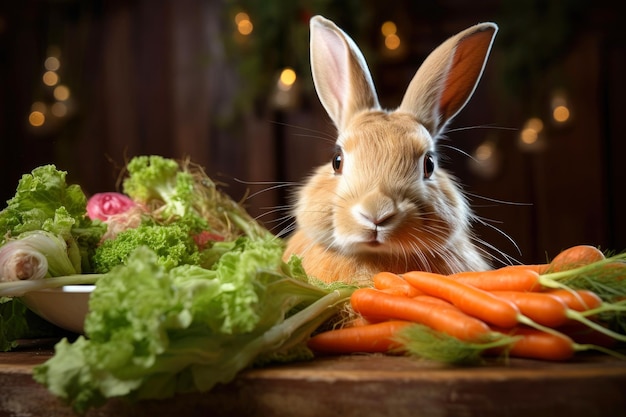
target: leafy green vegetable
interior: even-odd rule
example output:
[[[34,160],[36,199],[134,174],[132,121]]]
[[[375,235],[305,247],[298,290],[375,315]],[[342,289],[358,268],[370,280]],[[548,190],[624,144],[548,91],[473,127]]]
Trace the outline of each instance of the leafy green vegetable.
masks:
[[[27,289],[48,285],[54,282],[36,283],[47,279],[35,279],[45,276],[53,276],[91,272],[90,258],[106,227],[103,223],[91,221],[86,215],[86,196],[78,185],[67,185],[66,172],[59,170],[53,165],[45,165],[34,169],[31,173],[23,175],[18,183],[15,194],[0,213],[0,281],[12,281],[0,283],[0,293],[4,296],[19,296]],[[17,338],[59,336],[60,329],[39,318],[17,299],[0,298],[0,350],[8,350],[15,347]]]
[[[127,166],[128,175],[123,184],[124,192],[138,204],[140,216],[125,224],[132,225],[109,233],[107,220],[90,220],[86,215],[86,198],[78,186],[67,186],[64,173],[50,165],[39,168],[22,178],[16,195],[0,215],[0,231],[6,239],[55,236],[67,245],[66,253],[54,257],[74,270],[54,267],[54,275],[62,273],[66,276],[0,283],[0,296],[17,297],[32,290],[82,283],[97,283],[91,297],[83,335],[71,343],[65,338],[55,346],[55,356],[34,369],[34,378],[81,412],[98,405],[112,397],[143,398],[165,398],[178,392],[203,391],[231,380],[242,370],[255,364],[312,357],[305,342],[313,331],[341,308],[354,289],[350,287],[331,288],[310,283],[298,257],[282,262],[284,243],[251,217],[242,206],[220,191],[200,167],[187,161],[179,162],[157,156],[141,156],[132,159]],[[0,317],[5,332],[0,340],[7,349],[29,327],[28,312],[19,301],[6,299]],[[47,245],[48,254],[63,245]]]
[[[242,370],[261,360],[309,353],[304,343],[313,330],[337,311],[342,302],[347,300],[353,288],[333,291],[309,284],[302,276],[289,276],[290,271],[299,271],[298,265],[285,264],[281,261],[282,243],[279,239],[254,240],[243,237],[232,244],[211,270],[194,265],[184,265],[168,270],[159,264],[157,254],[143,246],[132,253],[125,266],[118,266],[99,280],[90,300],[90,310],[85,323],[87,338],[80,337],[73,345],[64,340],[55,347],[55,355],[45,363],[35,368],[34,378],[81,412],[101,404],[109,397],[125,396],[132,399],[169,397],[177,392],[206,391],[218,384],[229,382]]]
[[[194,193],[194,176],[186,170],[181,170],[178,162],[174,160],[155,155],[149,156],[138,156],[131,159],[127,165],[128,176],[123,183],[123,189],[125,194],[135,201],[149,206],[154,200],[159,204],[162,218],[183,217],[189,214],[195,198]]]
[[[157,255],[159,263],[168,269],[184,264],[200,264],[201,260],[199,249],[192,236],[194,232],[185,222],[175,222],[163,225],[151,223],[143,223],[136,228],[131,228],[119,233],[114,239],[105,240],[96,248],[93,258],[94,271],[98,273],[105,273],[117,266],[125,263],[131,253],[140,246],[146,246],[153,250]]]
[[[23,175],[18,184],[15,195],[7,203],[7,207],[0,212],[0,247],[9,239],[14,238],[25,232],[44,231],[58,235],[66,242],[68,255],[77,268],[86,272],[90,272],[89,258],[107,227],[99,222],[92,222],[86,215],[86,197],[79,185],[67,185],[66,180],[67,172],[59,170],[53,165],[45,165],[36,168],[29,174]]]
[[[81,272],[80,256],[76,259],[70,259],[66,242],[63,238],[55,234],[41,230],[23,232],[16,238],[10,240],[0,247],[0,280],[36,279],[48,276],[60,276],[77,274]],[[35,273],[39,267],[46,268],[35,276],[24,276],[24,273]],[[24,261],[31,258],[37,261],[33,263]],[[39,260],[40,256],[44,256],[44,263]],[[24,253],[30,255],[25,257]]]
[[[24,174],[18,184],[15,196],[8,201],[8,205],[0,214],[0,230],[3,236],[8,232],[12,235],[17,235],[25,231],[38,230],[45,230],[66,235],[70,234],[71,227],[77,222],[81,222],[85,213],[86,197],[79,186],[75,185],[67,186],[65,179],[67,173],[56,169],[55,165],[44,165],[33,170],[31,174]]]

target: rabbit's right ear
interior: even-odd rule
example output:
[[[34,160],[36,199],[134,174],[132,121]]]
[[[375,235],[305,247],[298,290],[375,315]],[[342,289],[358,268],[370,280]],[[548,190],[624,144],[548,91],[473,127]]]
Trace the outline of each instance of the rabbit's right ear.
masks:
[[[450,38],[438,47],[428,56],[411,81],[399,109],[415,115],[421,124],[427,128],[433,137],[438,136],[445,126],[465,105],[472,95],[481,77],[496,33],[498,28],[496,24],[487,22],[473,26]]]
[[[334,123],[340,131],[344,129],[352,116],[360,111],[379,107],[378,99],[369,69],[361,52],[353,40],[332,22],[320,16],[314,16],[310,22],[311,38],[310,42],[311,66],[314,84],[321,103]]]

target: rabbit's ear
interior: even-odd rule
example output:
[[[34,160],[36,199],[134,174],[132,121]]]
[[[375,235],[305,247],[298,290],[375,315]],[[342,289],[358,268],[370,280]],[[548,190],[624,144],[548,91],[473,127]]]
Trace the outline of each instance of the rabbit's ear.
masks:
[[[416,73],[407,90],[400,106],[399,110],[414,114],[418,119],[429,131],[433,137],[437,136],[445,126],[467,103],[474,91],[481,76],[498,27],[492,23],[482,23],[469,28],[448,39],[430,54]]]
[[[320,16],[315,16],[310,20],[311,38],[310,42],[311,66],[314,84],[320,100],[328,114],[337,127],[341,132],[353,115],[362,110],[379,107],[378,100],[372,78],[362,53],[352,39],[347,35],[332,22]]]

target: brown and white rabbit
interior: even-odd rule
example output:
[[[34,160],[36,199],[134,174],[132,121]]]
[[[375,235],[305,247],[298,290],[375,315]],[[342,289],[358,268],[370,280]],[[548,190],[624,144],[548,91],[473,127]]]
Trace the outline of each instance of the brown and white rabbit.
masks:
[[[391,112],[381,109],[370,73],[364,58],[354,41],[332,22],[320,16],[311,18],[311,64],[314,83],[319,99],[338,130],[335,154],[331,162],[318,168],[298,192],[295,198],[296,229],[286,245],[285,260],[293,254],[300,255],[309,274],[323,281],[367,282],[378,271],[405,272],[411,270],[423,270],[447,274],[465,270],[484,270],[490,267],[474,242],[470,227],[474,217],[462,192],[450,175],[437,166],[436,141],[446,125],[465,105],[473,93],[482,74],[497,28],[495,24],[483,23],[469,28],[450,38],[429,55],[414,76],[399,107]]]

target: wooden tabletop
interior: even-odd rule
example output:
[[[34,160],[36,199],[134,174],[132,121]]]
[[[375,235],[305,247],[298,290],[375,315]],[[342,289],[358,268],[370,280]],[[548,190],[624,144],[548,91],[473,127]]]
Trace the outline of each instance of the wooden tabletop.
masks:
[[[409,358],[378,355],[361,355],[319,358],[313,361],[247,370],[230,384],[217,387],[209,393],[179,395],[171,399],[130,404],[120,399],[112,400],[102,407],[88,412],[89,417],[231,416],[298,417],[346,416],[481,417],[545,417],[563,416],[572,417],[617,416],[626,415],[626,361],[619,361],[607,356],[582,354],[573,361],[562,363],[515,359],[506,364],[494,362],[474,367],[453,367]],[[52,355],[50,349],[30,349],[0,354],[0,417],[16,417],[41,416],[57,417],[76,416],[73,412],[32,379],[32,367],[43,362]]]

